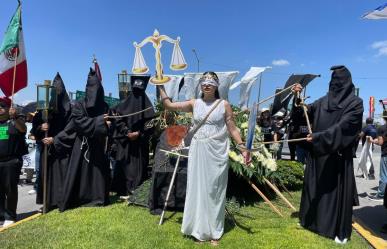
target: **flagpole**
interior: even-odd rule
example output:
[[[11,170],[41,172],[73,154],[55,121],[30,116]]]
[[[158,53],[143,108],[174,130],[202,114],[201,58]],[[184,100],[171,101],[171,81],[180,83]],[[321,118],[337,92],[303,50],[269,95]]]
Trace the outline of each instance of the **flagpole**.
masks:
[[[17,64],[18,52],[18,47],[16,47],[15,50],[15,60],[13,74],[12,90],[11,101],[11,108],[13,108],[14,98],[15,83],[16,79],[16,70]],[[19,21],[21,24],[21,0],[18,0],[18,7],[20,8],[19,10],[20,12]]]
[[[14,92],[15,87],[16,75],[17,61],[18,53],[18,49],[16,46],[15,51],[15,60],[13,74],[12,90],[11,101],[11,108],[13,108]]]

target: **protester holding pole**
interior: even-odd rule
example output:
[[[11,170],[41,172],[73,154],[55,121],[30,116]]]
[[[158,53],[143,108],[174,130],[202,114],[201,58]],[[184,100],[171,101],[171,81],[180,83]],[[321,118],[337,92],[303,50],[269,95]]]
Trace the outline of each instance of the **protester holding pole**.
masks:
[[[55,89],[55,92],[51,92],[56,96],[52,96],[50,103],[49,102],[50,108],[47,123],[45,123],[39,111],[37,118],[40,122],[41,132],[38,133],[41,138],[41,143],[48,147],[47,162],[47,180],[44,184],[46,184],[47,190],[47,211],[58,206],[62,198],[62,191],[64,179],[66,175],[70,155],[69,151],[62,150],[58,145],[58,138],[60,133],[70,121],[71,110],[69,97],[62,79],[58,72],[53,81],[52,85]],[[41,185],[37,192],[37,203],[40,204],[43,202],[43,188]],[[46,131],[47,133],[47,137],[43,136]],[[43,176],[46,172],[41,172]]]
[[[358,202],[353,166],[353,148],[362,126],[363,104],[362,100],[355,95],[355,88],[352,82],[351,72],[344,66],[335,66],[330,69],[333,71],[327,95],[319,99],[307,107],[313,129],[313,133],[307,135],[308,144],[306,147],[309,152],[307,156],[303,188],[300,207],[300,224],[305,228],[326,237],[333,239],[338,243],[345,243],[351,237],[353,205]],[[302,86],[298,84],[292,89],[297,93],[301,92]]]
[[[183,102],[172,103],[168,97],[163,87],[159,87],[161,99],[165,108],[174,111],[193,112],[193,121],[194,127],[190,130],[194,132],[189,151],[187,181],[187,190],[182,227],[181,231],[186,235],[190,235],[199,241],[211,241],[211,243],[216,245],[223,234],[224,229],[226,191],[228,176],[228,160],[229,142],[228,133],[238,144],[243,145],[240,134],[234,123],[232,110],[230,105],[227,101],[219,99],[218,88],[219,84],[219,80],[217,76],[214,72],[205,72],[200,80],[202,95],[201,99],[194,99]],[[246,161],[249,157],[248,152],[244,150],[243,155]]]

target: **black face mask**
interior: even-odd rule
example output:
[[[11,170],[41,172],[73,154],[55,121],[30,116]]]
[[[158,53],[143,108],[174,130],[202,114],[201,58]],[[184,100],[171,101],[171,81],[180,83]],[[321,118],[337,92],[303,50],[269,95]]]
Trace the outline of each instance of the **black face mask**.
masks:
[[[344,66],[335,66],[330,69],[333,70],[329,87],[328,98],[328,110],[335,111],[333,110],[338,110],[342,108],[345,101],[354,96],[354,86],[352,82],[351,74],[348,69]]]
[[[150,76],[144,75],[132,75],[131,78],[131,84],[132,90],[133,92],[137,91],[141,91],[145,92],[146,88],[147,88],[148,82],[150,78]]]

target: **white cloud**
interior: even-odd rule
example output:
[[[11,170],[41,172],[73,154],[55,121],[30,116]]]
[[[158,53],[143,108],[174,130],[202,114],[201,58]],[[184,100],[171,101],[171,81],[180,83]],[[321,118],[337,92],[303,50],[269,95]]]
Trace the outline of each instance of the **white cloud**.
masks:
[[[387,45],[386,47],[380,48],[378,52],[377,56],[384,56],[382,55],[386,56],[387,54]]]
[[[370,46],[374,49],[377,49],[385,47],[387,47],[387,40],[383,41],[379,41],[375,42]]]
[[[273,60],[272,63],[274,66],[285,66],[290,65],[289,61],[288,61],[284,59],[280,59],[278,60]]]
[[[378,51],[379,52],[375,55],[376,57],[383,56],[387,56],[387,40],[383,40],[385,41],[380,41],[374,42],[371,46],[371,48]]]

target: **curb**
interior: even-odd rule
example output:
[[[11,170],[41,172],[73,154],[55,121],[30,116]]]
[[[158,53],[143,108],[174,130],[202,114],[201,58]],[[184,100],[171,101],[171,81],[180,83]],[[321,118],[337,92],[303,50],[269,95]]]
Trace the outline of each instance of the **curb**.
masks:
[[[15,223],[4,228],[0,228],[0,233],[3,232],[8,229],[16,226],[20,224],[34,219],[42,215],[41,213],[36,213],[38,214],[35,214],[19,221],[15,222]]]
[[[384,240],[372,234],[371,229],[369,229],[366,225],[362,224],[359,224],[362,222],[355,218],[353,221],[352,226],[362,237],[368,241],[371,245],[372,246],[377,249],[386,249],[387,247],[387,242]]]

